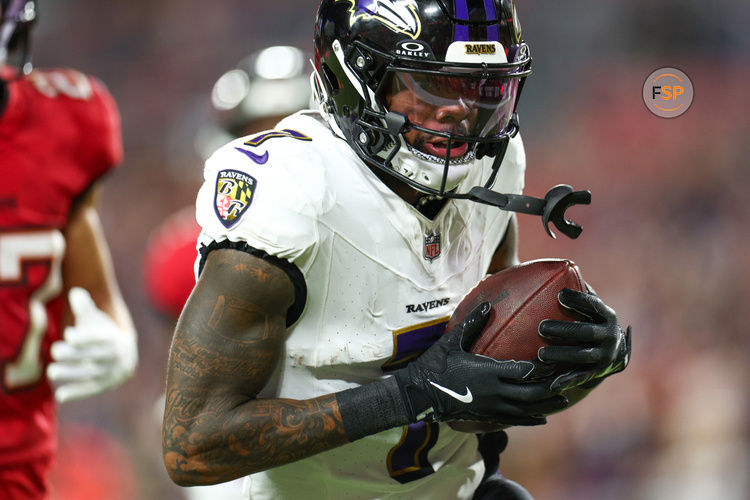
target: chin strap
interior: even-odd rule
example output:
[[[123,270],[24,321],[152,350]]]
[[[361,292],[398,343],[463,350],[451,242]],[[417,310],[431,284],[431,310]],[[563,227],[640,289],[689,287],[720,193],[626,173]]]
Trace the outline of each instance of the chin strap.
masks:
[[[551,221],[560,232],[573,239],[577,238],[582,232],[581,226],[565,218],[565,211],[573,205],[590,204],[591,196],[590,190],[576,191],[569,185],[558,185],[549,190],[543,199],[523,195],[505,194],[493,191],[487,187],[475,186],[466,193],[445,193],[445,180],[449,166],[446,160],[441,189],[428,189],[391,168],[375,163],[376,167],[398,178],[413,188],[433,196],[458,199],[465,199],[494,206],[503,210],[541,216],[544,228],[551,238],[557,238],[548,226]],[[409,127],[421,129],[408,123],[407,117],[403,114],[389,111],[382,117],[385,127],[375,127],[365,121],[358,121],[355,129],[356,139],[355,144],[361,150],[372,142],[372,135],[365,132],[365,126],[382,133],[386,132],[392,137],[397,138]],[[491,154],[495,159],[492,173],[485,186],[493,185],[506,150],[511,138],[517,134],[519,129],[517,116],[514,112],[510,122],[510,135],[498,144],[484,144],[481,153],[477,153],[477,158]],[[380,151],[385,143],[381,136],[375,151]],[[396,151],[397,147],[384,162],[389,165]]]
[[[574,205],[585,204],[591,204],[591,194],[589,190],[579,191],[573,191],[572,186],[560,184],[550,189],[543,199],[522,195],[499,193],[483,187],[475,186],[466,194],[466,199],[498,207],[503,210],[541,216],[543,225],[546,231],[552,238],[556,238],[555,234],[548,228],[551,221],[560,232],[573,239],[577,238],[582,232],[581,226],[565,218],[565,213],[568,208]]]

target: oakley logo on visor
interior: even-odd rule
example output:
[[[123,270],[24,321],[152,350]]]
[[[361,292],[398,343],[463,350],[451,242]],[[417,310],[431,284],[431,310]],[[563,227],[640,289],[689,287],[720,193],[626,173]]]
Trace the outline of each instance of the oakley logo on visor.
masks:
[[[429,59],[433,60],[434,56],[430,47],[425,42],[417,41],[408,40],[399,42],[394,52],[396,55],[410,57]]]

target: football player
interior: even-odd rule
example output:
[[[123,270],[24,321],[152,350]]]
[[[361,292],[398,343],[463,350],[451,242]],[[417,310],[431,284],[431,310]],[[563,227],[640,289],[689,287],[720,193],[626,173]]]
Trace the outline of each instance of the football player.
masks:
[[[476,435],[452,429],[448,422],[469,419],[499,426],[544,424],[547,414],[558,411],[628,363],[629,343],[613,311],[594,294],[561,293],[560,302],[592,319],[587,322],[542,322],[540,332],[565,344],[540,350],[538,361],[494,360],[466,352],[487,321],[489,303],[480,306],[447,333],[444,325],[461,298],[488,272],[495,272],[517,261],[516,230],[511,210],[539,213],[567,231],[556,194],[541,200],[522,195],[525,158],[515,113],[518,97],[531,62],[512,0],[321,0],[315,25],[315,93],[320,110],[299,112],[280,122],[275,130],[235,140],[207,159],[196,212],[201,228],[199,278],[177,324],[169,359],[163,440],[164,460],[172,480],[183,485],[217,483],[247,474],[248,498],[411,498],[415,499],[528,498],[528,492],[494,474],[496,464],[486,465],[481,451],[502,449],[502,442],[480,448]],[[561,377],[550,376],[547,363],[569,363],[573,368]]]
[[[55,403],[90,397],[117,386],[132,376],[137,364],[136,334],[114,277],[113,268],[96,209],[96,182],[122,160],[119,115],[115,104],[104,86],[96,79],[70,69],[32,70],[28,52],[28,36],[37,14],[34,0],[0,0],[0,201],[0,375],[3,384],[0,393],[0,494],[3,499],[24,500],[47,498],[47,475],[54,457],[56,438]],[[8,63],[8,55],[20,57],[19,69]]]

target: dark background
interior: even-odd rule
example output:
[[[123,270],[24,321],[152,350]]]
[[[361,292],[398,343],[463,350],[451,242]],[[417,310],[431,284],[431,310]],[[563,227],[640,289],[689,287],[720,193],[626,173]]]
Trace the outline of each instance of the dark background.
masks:
[[[750,306],[750,240],[748,203],[750,140],[750,3],[725,0],[709,2],[667,0],[622,2],[519,0],[517,4],[525,38],[531,46],[534,64],[520,104],[522,130],[527,150],[527,193],[540,196],[558,182],[593,190],[593,203],[569,214],[586,228],[579,240],[549,239],[537,218],[521,216],[521,260],[543,257],[568,257],[579,263],[585,277],[634,329],[633,362],[626,372],[609,380],[577,407],[555,416],[542,428],[511,430],[508,450],[502,455],[502,472],[525,485],[540,500],[585,499],[704,499],[744,500],[750,497],[750,387],[748,317]],[[140,334],[140,369],[134,380],[106,396],[61,407],[61,454],[55,480],[55,499],[178,499],[182,493],[169,483],[161,463],[157,399],[163,388],[171,322],[153,311],[143,291],[143,254],[149,234],[168,214],[193,202],[202,165],[192,146],[197,126],[208,117],[208,92],[217,77],[251,51],[275,43],[311,48],[316,1],[163,0],[159,2],[130,0],[42,0],[34,38],[36,66],[71,67],[99,76],[108,86],[121,108],[126,155],[122,167],[105,181],[101,209],[117,272]],[[687,113],[675,119],[659,119],[647,110],[640,96],[646,76],[659,67],[678,67],[692,79],[696,98]]]

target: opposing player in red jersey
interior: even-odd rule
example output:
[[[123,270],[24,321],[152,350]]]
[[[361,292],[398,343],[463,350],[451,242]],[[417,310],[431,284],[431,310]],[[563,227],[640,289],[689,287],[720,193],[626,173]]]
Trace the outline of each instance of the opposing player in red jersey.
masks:
[[[122,383],[132,375],[137,363],[136,335],[127,309],[121,297],[96,209],[96,181],[121,161],[122,149],[118,109],[106,89],[97,80],[70,69],[31,71],[26,44],[36,13],[34,0],[0,0],[0,199],[0,500],[34,500],[48,497],[46,477],[53,461],[56,444],[55,399],[62,402],[95,395]],[[6,64],[8,53],[15,54],[17,48],[21,53],[21,70]]]

